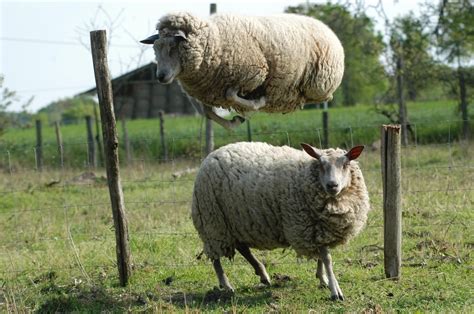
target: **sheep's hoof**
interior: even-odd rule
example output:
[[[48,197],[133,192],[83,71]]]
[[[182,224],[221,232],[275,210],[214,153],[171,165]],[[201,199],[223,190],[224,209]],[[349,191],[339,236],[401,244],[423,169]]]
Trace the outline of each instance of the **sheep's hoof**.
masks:
[[[231,121],[233,125],[234,123],[238,124],[235,126],[242,124],[246,119],[244,117],[237,115],[233,117]]]
[[[331,300],[334,301],[344,301],[344,298],[342,294],[337,294],[339,295],[331,295]]]
[[[260,283],[266,286],[271,286],[271,283],[269,279],[263,278],[260,280]]]

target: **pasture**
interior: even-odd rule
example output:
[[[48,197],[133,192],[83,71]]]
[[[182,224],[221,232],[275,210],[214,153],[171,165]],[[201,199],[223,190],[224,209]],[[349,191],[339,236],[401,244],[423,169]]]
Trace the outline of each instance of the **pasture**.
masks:
[[[122,182],[128,218],[134,275],[126,288],[119,287],[115,262],[115,240],[107,186],[104,170],[85,167],[85,136],[81,139],[78,135],[81,126],[63,127],[64,143],[77,148],[67,155],[67,167],[58,167],[53,132],[45,129],[45,140],[51,146],[45,153],[45,170],[35,172],[32,151],[34,135],[30,129],[6,135],[2,153],[8,149],[12,167],[8,169],[4,160],[0,183],[0,311],[23,312],[29,311],[52,312],[113,312],[136,311],[171,312],[346,312],[378,313],[382,311],[425,312],[469,312],[473,310],[473,271],[474,147],[472,142],[457,141],[459,130],[454,103],[412,104],[409,108],[411,122],[416,126],[416,139],[402,149],[403,227],[402,278],[398,281],[385,279],[383,265],[382,187],[380,169],[380,152],[374,142],[378,139],[383,118],[364,106],[331,110],[330,145],[346,148],[352,144],[367,144],[367,149],[359,159],[370,194],[372,208],[366,229],[353,241],[332,251],[335,272],[346,298],[343,303],[329,300],[329,290],[318,289],[314,261],[298,259],[290,249],[255,253],[265,264],[273,281],[270,288],[260,287],[251,267],[238,254],[233,261],[224,260],[223,267],[237,291],[233,295],[220,291],[211,264],[203,255],[200,259],[201,244],[192,224],[189,212],[193,180],[202,155],[199,134],[201,118],[171,118],[166,121],[170,153],[170,161],[160,162],[156,121],[140,121],[129,125],[135,156],[132,164],[122,166]],[[253,140],[297,146],[300,141],[307,141],[317,146],[319,142],[320,110],[307,110],[286,116],[257,115],[252,118]],[[247,138],[242,128],[232,133],[216,128],[216,146]]]

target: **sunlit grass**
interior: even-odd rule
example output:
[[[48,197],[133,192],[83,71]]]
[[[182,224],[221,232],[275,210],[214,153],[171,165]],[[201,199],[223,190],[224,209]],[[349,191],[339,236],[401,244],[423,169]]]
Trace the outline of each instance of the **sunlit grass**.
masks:
[[[205,258],[197,259],[201,251],[201,244],[190,219],[190,204],[193,181],[200,160],[178,160],[160,164],[147,160],[136,160],[133,166],[122,168],[123,187],[130,233],[130,241],[133,263],[133,275],[127,288],[119,288],[115,260],[115,240],[108,191],[102,170],[94,171],[93,177],[79,176],[91,169],[59,170],[39,172],[25,171],[2,175],[0,183],[0,293],[0,311],[93,312],[105,311],[220,312],[228,311],[241,312],[306,312],[312,309],[318,312],[402,311],[407,312],[471,312],[473,305],[472,260],[474,208],[474,148],[464,143],[410,146],[402,150],[403,222],[403,263],[401,280],[393,281],[384,279],[382,201],[379,151],[367,149],[360,160],[370,194],[373,210],[370,214],[367,228],[352,242],[333,250],[335,272],[346,297],[344,302],[329,301],[329,291],[317,288],[314,262],[298,259],[290,249],[255,253],[266,265],[273,279],[273,287],[261,288],[251,268],[239,254],[233,261],[224,260],[223,266],[237,291],[233,296],[214,289],[217,283],[211,264]]]

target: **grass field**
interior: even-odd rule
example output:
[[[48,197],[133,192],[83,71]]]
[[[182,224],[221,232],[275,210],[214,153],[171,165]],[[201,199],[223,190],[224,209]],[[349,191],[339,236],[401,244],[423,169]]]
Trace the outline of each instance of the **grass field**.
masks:
[[[83,174],[88,169],[50,170],[40,173],[27,169],[0,176],[0,312],[101,312],[145,311],[150,312],[259,312],[359,312],[368,313],[393,312],[474,312],[474,291],[472,250],[474,246],[474,149],[473,145],[445,139],[441,144],[411,145],[402,150],[403,180],[403,259],[402,278],[398,281],[384,279],[383,252],[382,198],[379,151],[367,149],[360,159],[370,194],[372,207],[367,228],[349,244],[333,250],[335,272],[346,298],[345,302],[334,302],[329,299],[329,290],[318,289],[314,261],[298,260],[290,249],[256,253],[266,265],[274,284],[268,288],[261,288],[251,268],[238,254],[234,261],[224,261],[224,268],[236,290],[234,296],[220,291],[211,264],[204,258],[198,260],[201,244],[193,228],[189,213],[192,184],[199,159],[179,159],[159,164],[153,160],[143,159],[122,170],[123,186],[129,223],[133,268],[131,281],[127,288],[119,287],[115,262],[114,234],[107,187],[100,170],[89,176]],[[269,120],[259,126],[271,133],[280,127]],[[377,138],[361,140],[357,134],[351,139],[356,142],[369,143]],[[310,126],[311,118],[299,125],[303,129]],[[377,121],[364,122],[373,124],[374,132],[378,132]],[[292,143],[300,140],[296,134],[289,137]],[[141,121],[141,129],[146,130],[146,124],[153,121]],[[289,117],[289,125],[298,125]],[[279,137],[270,140],[279,144]],[[343,138],[345,133],[333,135]],[[310,113],[301,112],[302,118]],[[338,116],[336,109],[330,114]]]
[[[322,121],[321,110],[311,109],[284,115],[274,115],[258,113],[251,117],[252,140],[270,142],[276,144],[288,144],[295,146],[302,141],[317,145],[321,145],[322,129]],[[434,143],[447,143],[459,139],[461,124],[455,101],[438,101],[436,102],[420,102],[408,104],[409,117],[416,137],[411,140],[419,144]],[[387,118],[374,112],[373,106],[360,106],[329,109],[329,142],[331,146],[347,147],[358,143],[371,144],[379,138],[380,125],[388,122]],[[196,116],[181,117],[165,116],[165,129],[168,155],[172,157],[201,158],[205,140],[200,134],[204,132],[203,118]],[[36,137],[34,128],[9,130],[0,140],[0,167],[24,168],[35,169],[35,156],[34,151]],[[159,160],[162,155],[159,133],[159,124],[157,120],[134,120],[128,122],[127,126],[132,149],[132,158],[136,160],[147,159]],[[85,124],[62,126],[62,136],[65,155],[64,162],[67,168],[83,168],[87,163],[87,145],[86,128]],[[59,168],[60,162],[54,128],[45,124],[43,128],[43,143],[44,167],[49,168]],[[247,126],[243,125],[232,132],[215,125],[215,143],[216,147],[232,141],[247,140]],[[121,147],[121,160],[126,163],[123,141]],[[473,109],[469,121],[474,121]],[[119,134],[123,135],[119,123]],[[474,129],[474,123],[472,122],[470,129]]]

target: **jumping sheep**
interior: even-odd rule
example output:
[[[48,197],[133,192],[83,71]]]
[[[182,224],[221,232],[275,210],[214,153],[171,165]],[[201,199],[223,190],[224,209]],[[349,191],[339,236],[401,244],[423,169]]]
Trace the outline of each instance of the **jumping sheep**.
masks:
[[[361,170],[355,160],[363,150],[364,146],[356,146],[347,152],[340,149],[319,150],[307,144],[301,144],[305,152],[285,146],[277,147],[262,143],[240,142],[221,147],[206,157],[197,175],[194,187],[192,206],[192,220],[203,243],[204,252],[212,262],[221,287],[227,290],[234,291],[223,270],[220,261],[221,257],[233,258],[237,249],[252,266],[263,284],[270,285],[270,279],[263,264],[251,253],[250,247],[265,250],[292,247],[298,255],[317,260],[317,270],[316,275],[322,286],[330,286],[331,298],[343,300],[343,295],[333,271],[331,256],[328,249],[346,242],[358,234],[365,225],[370,207],[368,194]]]
[[[157,63],[157,80],[163,84],[170,84],[176,77],[186,92],[203,103],[206,115],[226,128],[235,127],[245,120],[237,115],[231,122],[214,114],[213,107],[232,109],[243,115],[251,111],[261,111],[271,113],[289,113],[309,103],[320,103],[332,99],[332,95],[341,82],[344,70],[344,52],[340,41],[330,28],[320,21],[313,18],[291,14],[260,17],[242,16],[227,14],[215,14],[208,21],[186,12],[179,12],[163,16],[159,21],[156,28],[160,32],[140,42],[153,45]]]

